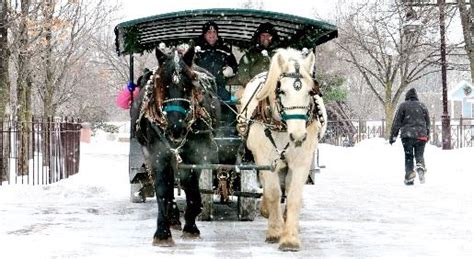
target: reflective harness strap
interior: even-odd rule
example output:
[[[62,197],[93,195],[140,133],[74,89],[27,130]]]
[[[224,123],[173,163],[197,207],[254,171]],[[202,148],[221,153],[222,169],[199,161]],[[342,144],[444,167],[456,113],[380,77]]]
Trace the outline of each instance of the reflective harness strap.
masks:
[[[165,105],[168,103],[178,101],[186,102],[190,104],[193,103],[189,100],[184,98],[171,98],[163,101],[163,106],[162,110],[165,112],[179,112],[186,116],[187,115],[189,111],[183,108],[182,106],[178,105]],[[192,106],[191,107],[192,109]]]
[[[163,111],[166,112],[179,112],[185,115],[187,115],[188,111],[182,107],[178,105],[168,105],[170,106],[166,105],[168,106],[164,106]]]
[[[304,120],[308,120],[308,115],[302,114],[286,114],[284,111],[281,115],[282,120],[286,121],[289,120],[295,119]]]

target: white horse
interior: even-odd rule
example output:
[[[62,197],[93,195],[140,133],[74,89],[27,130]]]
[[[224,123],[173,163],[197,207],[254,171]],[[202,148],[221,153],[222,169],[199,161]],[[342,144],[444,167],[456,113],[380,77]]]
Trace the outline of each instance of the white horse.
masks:
[[[323,101],[319,93],[319,87],[312,77],[314,68],[315,56],[312,52],[308,54],[292,49],[279,49],[273,56],[266,80],[264,74],[260,74],[247,84],[241,99],[238,128],[241,132],[248,130],[246,144],[248,148],[253,154],[257,165],[275,164],[274,171],[261,171],[259,175],[263,190],[263,194],[260,210],[263,216],[268,217],[268,226],[266,234],[266,241],[272,243],[279,241],[279,249],[286,251],[296,251],[300,249],[301,244],[299,236],[299,217],[302,201],[302,191],[310,170],[314,151],[326,128],[327,116]],[[284,214],[280,205],[282,193],[286,193],[286,209]]]

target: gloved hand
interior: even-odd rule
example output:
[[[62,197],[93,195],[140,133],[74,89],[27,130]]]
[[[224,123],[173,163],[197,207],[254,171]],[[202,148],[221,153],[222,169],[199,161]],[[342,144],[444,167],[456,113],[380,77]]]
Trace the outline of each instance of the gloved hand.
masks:
[[[224,67],[222,72],[224,77],[228,78],[229,77],[233,76],[234,75],[233,70],[230,66],[225,66],[227,67]]]
[[[391,146],[393,143],[395,143],[396,139],[395,137],[390,137],[389,142]]]
[[[127,85],[127,87],[129,91],[133,92],[136,87],[136,86],[133,82],[129,81]]]

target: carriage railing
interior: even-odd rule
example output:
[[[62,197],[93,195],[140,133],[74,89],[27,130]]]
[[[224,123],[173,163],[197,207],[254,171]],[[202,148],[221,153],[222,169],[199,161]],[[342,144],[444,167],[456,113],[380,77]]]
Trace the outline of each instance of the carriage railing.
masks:
[[[365,139],[376,138],[383,138],[386,125],[386,120],[344,120],[344,124],[339,121],[328,121],[328,127],[325,135],[321,142],[324,143],[341,146],[351,146]],[[474,147],[474,118],[464,118],[451,118],[451,144],[452,148]],[[431,121],[430,140],[430,144],[440,147],[442,146],[441,130],[442,129],[441,120],[436,120],[432,117]]]
[[[80,145],[80,133],[81,125],[78,119],[64,118],[58,119],[33,117],[31,121],[26,122],[22,122],[9,118],[0,119],[0,185],[5,184],[17,184],[40,185],[50,184],[69,177],[79,171]]]

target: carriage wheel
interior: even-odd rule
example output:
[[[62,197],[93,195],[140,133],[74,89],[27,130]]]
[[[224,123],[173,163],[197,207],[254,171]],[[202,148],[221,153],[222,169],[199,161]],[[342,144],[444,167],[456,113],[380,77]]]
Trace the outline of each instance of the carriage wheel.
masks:
[[[199,220],[204,221],[211,221],[212,219],[213,205],[213,194],[207,193],[201,193],[202,204],[203,206],[202,211],[198,218]],[[209,169],[203,169],[201,171],[199,183],[199,188],[202,190],[208,191],[213,189],[213,171]]]
[[[253,197],[246,197],[238,196],[238,210],[239,220],[244,221],[252,221],[255,219],[257,206],[257,199]],[[242,170],[240,174],[240,190],[243,192],[257,193],[258,187],[257,174],[256,170]]]

